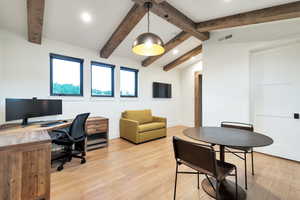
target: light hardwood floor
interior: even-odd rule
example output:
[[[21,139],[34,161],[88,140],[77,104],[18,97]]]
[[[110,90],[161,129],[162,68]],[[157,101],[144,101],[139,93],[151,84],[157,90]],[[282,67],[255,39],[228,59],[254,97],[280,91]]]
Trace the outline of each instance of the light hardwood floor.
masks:
[[[173,193],[175,169],[175,163],[172,146],[172,136],[175,135],[187,139],[182,133],[185,127],[181,126],[168,128],[168,137],[166,138],[138,145],[134,145],[121,139],[117,139],[111,140],[109,147],[91,152],[87,153],[87,163],[81,166],[75,158],[70,164],[68,164],[62,172],[54,172],[51,176],[51,200],[143,200],[171,200],[173,197]],[[253,177],[249,174],[248,178],[249,188],[247,192],[248,196],[247,200],[300,200],[300,164],[295,162],[255,153],[255,169],[256,175]],[[196,175],[190,175],[180,174],[178,177],[178,188],[177,199],[186,200],[211,200],[202,189],[198,190],[196,186],[197,182]],[[240,185],[244,186],[243,162],[230,154],[226,154],[226,161],[234,163],[238,166],[239,176],[238,180]]]

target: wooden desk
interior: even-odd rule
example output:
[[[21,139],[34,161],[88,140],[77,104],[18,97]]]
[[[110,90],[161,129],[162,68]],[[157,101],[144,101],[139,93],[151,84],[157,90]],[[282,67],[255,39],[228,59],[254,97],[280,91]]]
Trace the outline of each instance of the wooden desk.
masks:
[[[71,125],[72,120],[69,120],[61,124],[54,125],[49,127],[41,127],[41,124],[45,122],[31,124],[25,127],[15,124],[0,126],[0,199],[7,200],[50,200],[50,179],[51,157],[51,139],[48,133],[48,131],[67,127]],[[106,133],[106,143],[108,140],[108,119],[101,117],[92,117],[87,120],[86,128],[89,135],[94,135],[98,133]]]
[[[6,131],[2,130],[0,133],[0,199],[11,200],[50,200],[50,178],[51,156],[51,140],[47,131],[43,130],[36,131],[28,130],[21,131],[11,130]]]
[[[92,150],[99,148],[108,146],[109,132],[109,119],[101,117],[93,117],[95,118],[90,118],[87,120],[86,127],[87,138],[86,147],[87,151]]]

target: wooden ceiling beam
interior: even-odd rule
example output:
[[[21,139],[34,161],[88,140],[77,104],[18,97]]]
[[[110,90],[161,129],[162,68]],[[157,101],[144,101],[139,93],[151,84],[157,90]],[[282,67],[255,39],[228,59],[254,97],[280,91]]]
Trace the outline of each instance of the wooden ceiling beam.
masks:
[[[172,39],[165,44],[164,46],[165,50],[164,54],[163,54],[156,56],[147,57],[146,59],[142,61],[142,66],[146,67],[148,66],[160,58],[165,54],[180,44],[192,36],[189,33],[182,31]]]
[[[100,52],[100,57],[104,58],[108,58],[113,52],[121,43],[133,29],[142,18],[143,18],[147,11],[144,7],[137,4],[134,4],[133,6],[114,32],[111,36],[107,42],[103,47]]]
[[[185,54],[181,56],[175,60],[163,67],[164,72],[165,71],[168,71],[183,63],[192,58],[192,57],[197,55],[201,53],[202,51],[202,45],[200,45],[198,46]]]
[[[255,24],[275,21],[300,17],[300,1],[296,1],[298,2],[289,3],[281,5],[252,11],[238,14],[230,16],[220,18],[201,22],[197,24],[197,30],[201,32],[205,32],[210,31],[227,28],[230,28],[239,26]]]
[[[163,2],[167,0],[154,0],[155,3],[159,3],[158,4]]]
[[[43,20],[44,16],[45,0],[27,0],[27,14],[28,34],[28,41],[33,43],[40,44],[41,44],[42,38]]]
[[[166,1],[159,1],[161,2],[157,4],[155,0],[152,7],[150,11],[155,14],[181,29],[202,41],[208,40],[209,38],[209,33],[207,32],[202,32],[200,33],[196,28],[196,23],[194,22],[189,18],[181,12],[175,8]],[[148,0],[133,0],[134,2],[139,4],[139,5],[143,6],[145,2],[150,1]]]

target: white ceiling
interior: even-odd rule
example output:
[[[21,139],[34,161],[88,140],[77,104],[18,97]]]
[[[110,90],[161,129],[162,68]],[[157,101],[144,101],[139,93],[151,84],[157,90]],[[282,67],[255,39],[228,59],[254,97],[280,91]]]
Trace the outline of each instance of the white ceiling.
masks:
[[[168,2],[178,9],[186,14],[190,18],[196,22],[204,21],[208,20],[240,13],[249,11],[268,7],[287,3],[291,2],[295,2],[295,0],[169,0]]]
[[[49,39],[56,40],[87,48],[92,49],[98,52],[105,43],[127,13],[133,5],[132,0],[46,0],[44,23],[43,36]],[[197,22],[238,13],[295,1],[292,0],[226,0],[230,2],[223,0],[169,0],[168,2],[192,19]],[[5,29],[25,35],[27,34],[27,27],[26,4],[26,0],[0,0],[0,28]],[[260,35],[272,34],[276,28],[278,35],[287,35],[300,33],[300,19],[296,20],[290,20],[274,23],[270,23],[266,26],[262,25],[256,25],[254,29],[249,28],[247,32],[252,30],[252,34],[248,34],[249,39],[255,39]],[[128,57],[138,61],[143,61],[143,57],[135,55],[131,52],[131,46],[133,41],[138,35],[146,30],[146,18],[144,17],[141,21],[121,44],[113,54],[115,55]],[[157,34],[166,42],[178,34],[181,30],[155,15],[151,14],[151,31]],[[154,63],[162,66],[202,43],[194,38],[190,38],[176,48],[180,51],[176,56],[170,52]],[[92,22],[88,24],[83,23],[80,18],[81,12],[87,12],[91,14],[92,18]],[[284,24],[284,28],[278,30],[278,23]],[[182,65],[185,66],[196,61],[192,60]],[[233,32],[238,33],[235,28]],[[196,60],[201,59],[199,55]]]

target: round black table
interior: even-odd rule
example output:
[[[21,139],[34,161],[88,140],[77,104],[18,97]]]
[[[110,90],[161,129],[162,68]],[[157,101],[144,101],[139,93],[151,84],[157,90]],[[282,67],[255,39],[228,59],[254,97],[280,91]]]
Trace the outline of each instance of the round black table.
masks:
[[[230,147],[261,147],[270,145],[274,142],[270,137],[254,132],[252,132],[245,130],[231,128],[213,127],[200,127],[198,128],[189,128],[184,130],[183,133],[188,137],[200,141],[221,146],[220,147],[220,160],[225,162],[225,146]],[[225,179],[221,184],[219,192],[222,200],[231,200],[235,199],[235,185],[232,181]],[[212,197],[215,198],[215,192],[208,179],[204,179],[202,182],[202,187],[205,192]],[[246,192],[241,188],[243,187],[238,186],[238,199],[242,200],[246,199]],[[214,179],[210,179],[213,183],[215,188],[216,188]]]

